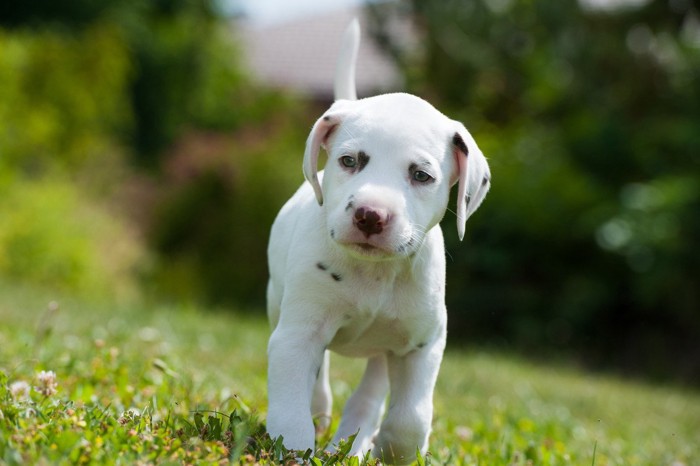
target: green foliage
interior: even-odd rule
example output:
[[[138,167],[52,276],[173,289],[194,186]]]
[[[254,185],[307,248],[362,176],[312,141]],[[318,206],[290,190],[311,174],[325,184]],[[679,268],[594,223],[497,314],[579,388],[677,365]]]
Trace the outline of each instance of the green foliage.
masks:
[[[8,2],[0,5],[0,24],[5,27],[53,25],[65,25],[75,28],[88,26],[111,10],[117,5],[124,4],[127,0],[104,0],[100,1],[88,0],[34,0],[30,2]]]
[[[113,99],[128,106],[128,113],[134,123],[128,130],[114,131],[123,141],[133,145],[135,160],[150,168],[157,168],[160,154],[188,124],[204,122],[216,125],[229,122],[230,117],[223,112],[224,105],[232,106],[234,96],[230,92],[243,80],[228,39],[220,29],[212,10],[212,3],[193,0],[183,0],[163,2],[143,2],[131,0],[111,0],[96,3],[77,0],[68,0],[57,2],[34,2],[29,9],[20,4],[10,3],[0,8],[0,23],[21,35],[40,37],[50,30],[59,42],[75,42],[75,52],[93,48],[93,36],[104,30],[119,37],[97,57],[93,54],[84,55],[83,62],[92,67],[96,64],[118,60],[128,63],[130,74],[125,82],[123,70],[111,63],[112,69],[87,70],[93,73],[88,83],[73,82],[74,92],[95,92],[108,102]],[[53,72],[73,74],[72,64],[61,61],[67,52],[59,49],[58,54],[45,54],[52,65],[41,78],[48,76]],[[121,88],[105,90],[99,88],[116,79],[121,81]],[[96,119],[113,117],[114,112],[103,111],[98,114]]]
[[[127,189],[142,182],[137,173],[125,163],[134,160],[137,166],[159,171],[164,157],[189,127],[221,131],[265,121],[280,99],[265,93],[254,91],[235,60],[238,55],[227,28],[213,16],[208,3],[184,0],[175,2],[139,2],[116,0],[93,6],[79,1],[35,4],[32,10],[13,4],[3,5],[0,34],[0,151],[0,189],[11,201],[0,208],[4,223],[0,227],[0,276],[91,294],[118,294],[133,287],[144,268],[142,237],[156,236],[146,229],[155,223],[158,231],[168,226],[184,229],[170,234],[187,236],[189,223],[160,225],[161,218],[169,219],[176,203],[189,192],[174,194],[182,183],[154,196],[163,199],[164,212],[150,210],[148,199],[134,198]],[[215,291],[227,288],[228,267],[213,250],[220,245],[229,252],[233,246],[222,229],[213,244],[199,243],[192,246],[194,256],[213,257],[218,260],[205,279],[211,278]],[[182,275],[198,277],[200,269],[176,249],[156,247],[173,255],[153,262],[158,278],[183,269]],[[252,274],[241,274],[244,280],[234,291],[256,289],[253,279],[263,281],[259,270]],[[195,208],[210,208],[221,199],[215,197],[197,201]],[[144,213],[157,221],[128,225]],[[242,196],[251,187],[242,182],[234,196]],[[202,280],[195,277],[193,289],[200,291]],[[176,263],[188,263],[183,267],[170,267]],[[156,268],[163,262],[168,271]]]
[[[140,165],[157,170],[163,149],[173,143],[182,130],[196,119],[195,115],[202,119],[210,117],[212,109],[218,110],[210,98],[199,104],[196,99],[203,97],[201,89],[221,76],[225,79],[237,78],[237,72],[232,68],[236,62],[230,57],[225,60],[215,60],[222,57],[213,54],[221,45],[222,35],[216,36],[213,19],[204,2],[183,1],[172,5],[172,8],[165,9],[164,4],[150,3],[141,8],[125,8],[121,23],[126,31],[133,52],[132,59],[137,72],[131,82],[130,97],[136,123],[131,142],[136,150],[136,160]],[[231,104],[220,86],[212,90],[220,92],[220,102]],[[229,89],[237,84],[235,80],[229,84]]]
[[[278,96],[275,106],[281,112],[274,125],[266,123],[248,126],[233,137],[223,137],[208,133],[195,134],[170,156],[164,171],[164,186],[161,197],[152,214],[153,219],[150,240],[160,254],[160,261],[152,281],[162,295],[183,297],[213,303],[261,304],[264,298],[267,273],[266,249],[270,226],[278,210],[302,180],[300,161],[307,129],[298,125],[299,112],[293,109],[291,102]]]
[[[86,198],[84,191],[68,180],[58,177],[40,181],[19,180],[0,184],[0,219],[0,276],[2,276],[89,296],[133,297],[137,292],[136,273],[143,262],[144,254],[140,244],[124,222],[110,214],[107,208]]]
[[[413,91],[468,125],[492,163],[494,187],[487,201],[468,226],[466,244],[457,242],[453,217],[446,220],[451,337],[501,343],[546,353],[553,348],[580,352],[586,360],[668,375],[674,371],[690,381],[698,377],[696,360],[675,355],[698,353],[700,291],[694,282],[700,268],[696,239],[700,237],[698,163],[700,136],[699,51],[693,18],[685,2],[649,2],[611,12],[584,8],[575,0],[454,1],[407,1],[424,30],[423,53],[400,56]],[[131,289],[145,269],[149,288],[167,296],[218,303],[257,303],[263,299],[266,276],[265,253],[269,227],[276,212],[301,181],[300,158],[308,127],[319,112],[254,84],[241,68],[227,25],[213,14],[211,3],[198,1],[64,0],[57,2],[4,2],[0,8],[0,175],[0,277],[83,293],[116,295]],[[379,31],[388,49],[398,52],[387,29]]]
[[[494,185],[486,201],[467,227],[466,250],[452,231],[453,218],[446,219],[446,239],[452,260],[448,262],[448,296],[452,335],[534,349],[575,349],[587,360],[667,377],[670,373],[698,382],[698,364],[681,362],[674,354],[698,352],[700,288],[691,281],[700,274],[700,254],[695,246],[700,230],[696,214],[700,201],[699,159],[700,135],[699,49],[697,39],[697,13],[686,3],[647,2],[627,7],[596,8],[579,1],[455,1],[412,1],[410,12],[424,28],[423,54],[401,54],[397,60],[409,70],[413,90],[467,124],[491,163]],[[389,50],[402,50],[390,42]],[[376,8],[379,18],[388,14]]]
[[[131,125],[130,107],[125,95],[131,68],[126,47],[118,30],[109,24],[97,24],[75,35],[52,30],[7,32],[0,28],[0,83],[0,176],[36,176],[54,169],[73,170],[92,161],[113,157],[119,134]]]
[[[137,291],[136,277],[144,258],[143,249],[132,229],[123,218],[115,216],[116,209],[109,207],[105,197],[110,194],[123,172],[120,134],[128,130],[132,122],[130,107],[126,95],[131,69],[127,48],[119,29],[108,23],[94,23],[82,30],[69,33],[59,28],[28,30],[0,31],[0,80],[3,84],[0,88],[0,195],[3,200],[0,209],[0,278],[25,281],[93,296],[134,296]]]
[[[0,461],[4,464],[251,464],[292,464],[300,458],[308,465],[378,465],[378,459],[348,458],[349,441],[330,452],[329,434],[320,437],[316,452],[291,452],[265,434],[265,344],[270,329],[262,319],[196,309],[124,307],[0,283],[0,313]],[[489,353],[450,351],[446,354],[435,394],[435,417],[428,454],[416,457],[418,464],[447,465],[551,465],[574,464],[620,465],[691,464],[700,452],[696,441],[700,418],[698,394],[586,374],[565,367],[545,367]],[[334,357],[331,369],[335,405],[332,428],[336,428],[342,407],[364,366],[360,361]],[[52,299],[47,311],[38,313]]]

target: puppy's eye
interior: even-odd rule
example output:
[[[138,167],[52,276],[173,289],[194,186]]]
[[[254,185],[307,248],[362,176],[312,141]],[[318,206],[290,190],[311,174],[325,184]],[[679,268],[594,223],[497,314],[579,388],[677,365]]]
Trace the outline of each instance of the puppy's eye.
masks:
[[[343,167],[350,168],[355,168],[357,165],[357,161],[354,157],[347,155],[340,158],[340,163]]]
[[[433,178],[432,176],[425,172],[420,170],[418,170],[414,172],[412,177],[414,181],[421,183],[426,183],[432,180]]]

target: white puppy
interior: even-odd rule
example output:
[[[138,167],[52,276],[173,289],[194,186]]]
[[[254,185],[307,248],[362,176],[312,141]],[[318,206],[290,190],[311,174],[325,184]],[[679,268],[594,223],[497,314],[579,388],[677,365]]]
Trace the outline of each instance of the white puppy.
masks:
[[[371,454],[394,464],[414,461],[417,448],[425,454],[431,427],[433,391],[446,340],[445,275],[445,254],[440,222],[447,208],[450,188],[458,183],[457,228],[461,240],[467,218],[478,208],[490,186],[490,173],[486,160],[463,125],[445,116],[425,101],[409,94],[387,94],[355,101],[354,67],[359,41],[359,26],[354,22],[346,34],[336,77],[336,102],[314,125],[307,141],[303,165],[306,181],[281,210],[272,228],[268,251],[270,274],[267,297],[269,318],[274,329],[269,341],[267,430],[272,437],[282,436],[285,447],[301,451],[315,447],[314,416],[322,429],[328,426],[331,413],[331,395],[328,380],[329,349],[345,356],[368,358],[367,368],[359,386],[346,405],[334,442],[358,433],[351,451],[355,455]],[[329,155],[324,172],[316,172],[320,147],[324,147]],[[385,399],[389,391],[389,408],[383,419]]]

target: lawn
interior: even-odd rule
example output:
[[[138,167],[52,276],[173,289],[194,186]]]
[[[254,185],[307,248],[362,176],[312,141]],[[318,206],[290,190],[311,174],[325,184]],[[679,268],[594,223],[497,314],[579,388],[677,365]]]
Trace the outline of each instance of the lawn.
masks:
[[[0,285],[0,464],[275,464],[275,458],[292,458],[264,434],[267,323],[262,319],[244,314],[187,307],[89,302],[16,286]],[[689,390],[651,385],[585,373],[560,365],[541,365],[511,356],[482,351],[450,350],[446,355],[436,390],[434,427],[429,454],[419,462],[437,464],[526,465],[691,465],[700,463],[700,395]],[[332,367],[336,417],[363,369],[361,362],[334,357]],[[321,454],[310,464],[334,464],[340,455]]]

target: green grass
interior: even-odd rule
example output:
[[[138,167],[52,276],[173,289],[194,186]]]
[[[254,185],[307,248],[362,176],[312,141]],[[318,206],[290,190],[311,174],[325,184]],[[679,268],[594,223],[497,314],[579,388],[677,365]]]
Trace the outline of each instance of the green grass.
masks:
[[[266,344],[268,328],[264,319],[191,308],[104,304],[54,296],[41,291],[0,286],[0,464],[266,464],[276,464],[275,458],[294,458],[264,435]],[[451,350],[446,355],[435,395],[435,419],[429,455],[419,460],[426,464],[535,465],[691,465],[700,463],[700,395],[672,387],[659,387],[588,374],[561,366],[544,366],[489,352]],[[332,358],[332,384],[336,400],[334,422],[364,367],[360,361]],[[57,392],[44,383],[44,395],[33,387],[42,388],[39,371],[52,371],[56,374]],[[314,464],[352,463],[321,452]],[[16,391],[22,381],[31,387],[28,399]],[[55,298],[59,306],[48,305]]]

